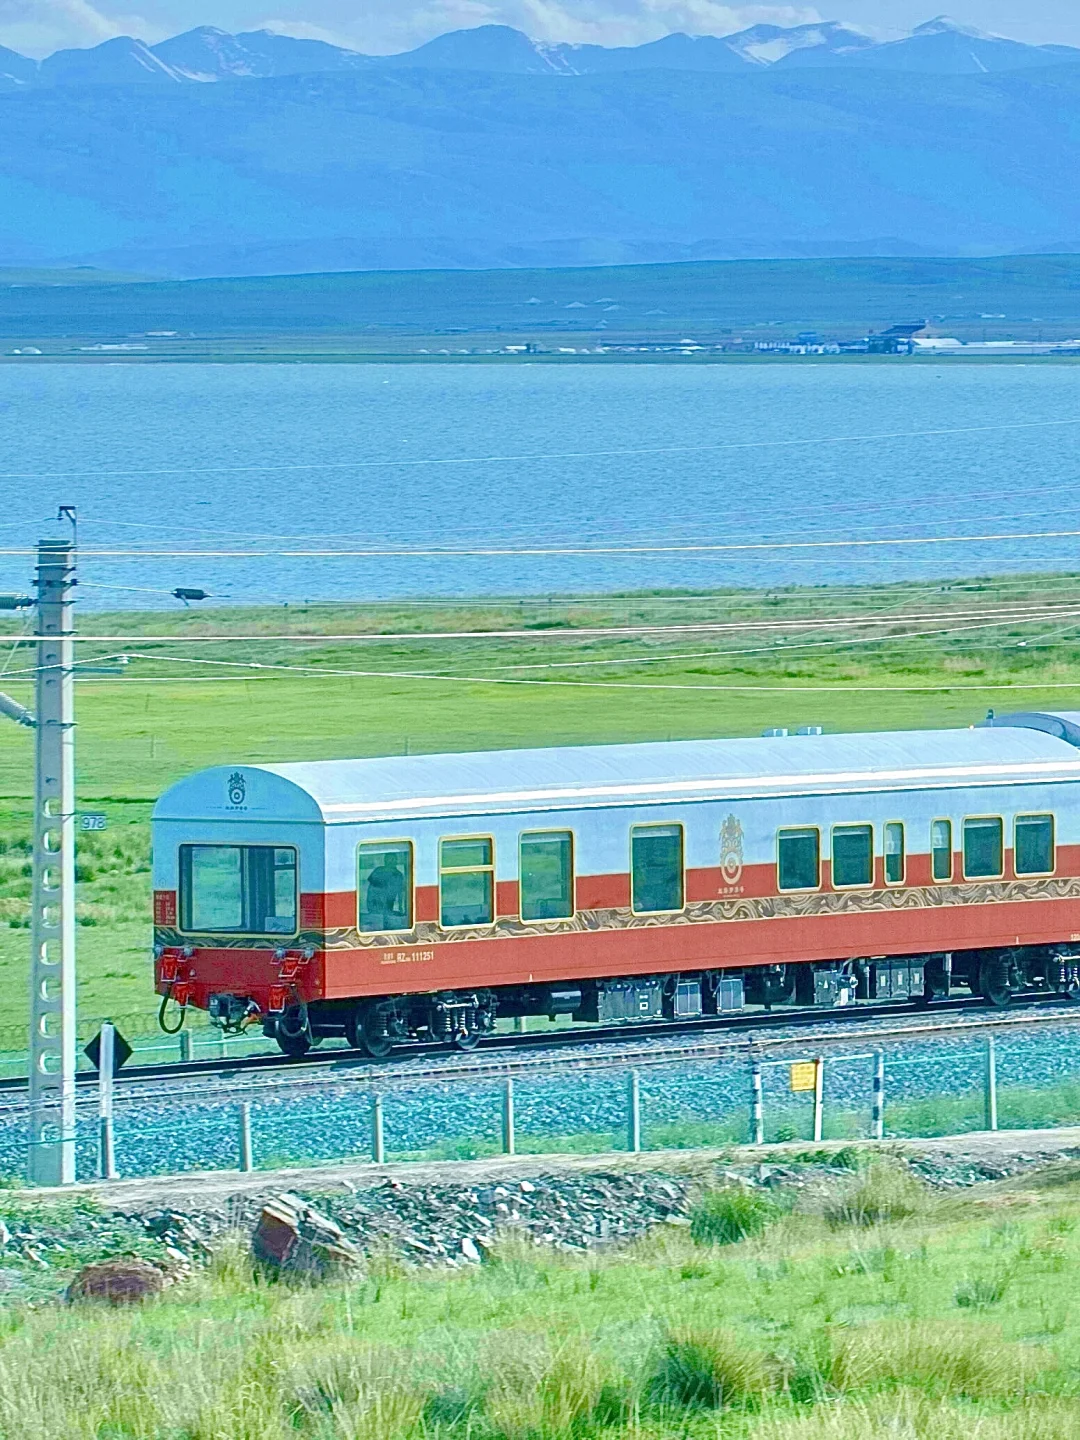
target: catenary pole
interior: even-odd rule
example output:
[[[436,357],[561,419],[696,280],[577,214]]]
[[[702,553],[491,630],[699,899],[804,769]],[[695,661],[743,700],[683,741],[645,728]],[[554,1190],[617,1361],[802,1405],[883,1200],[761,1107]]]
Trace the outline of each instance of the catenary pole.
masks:
[[[73,540],[42,540],[38,546],[37,603],[36,763],[31,944],[30,1124],[28,1178],[35,1185],[63,1185],[75,1181],[75,1082],[76,1058],[75,959],[75,812],[73,646],[73,589],[76,577],[76,554]]]

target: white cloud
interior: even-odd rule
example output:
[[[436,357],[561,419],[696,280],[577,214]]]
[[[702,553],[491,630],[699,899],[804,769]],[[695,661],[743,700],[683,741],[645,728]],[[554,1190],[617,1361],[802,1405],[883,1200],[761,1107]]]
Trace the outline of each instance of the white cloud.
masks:
[[[0,0],[0,43],[23,54],[41,56],[60,48],[93,46],[118,35],[131,34],[152,40],[162,38],[160,28],[138,16],[107,16],[87,0]]]
[[[757,23],[792,25],[817,22],[823,17],[814,6],[791,4],[726,4],[719,0],[423,0],[410,6],[398,0],[367,0],[360,14],[337,24],[331,14],[313,16],[319,5],[306,0],[304,22],[278,16],[261,22],[265,29],[323,39],[375,53],[405,50],[450,30],[489,24],[505,24],[521,30],[537,39],[555,42],[633,45],[648,42],[674,31],[715,35],[729,34]]]

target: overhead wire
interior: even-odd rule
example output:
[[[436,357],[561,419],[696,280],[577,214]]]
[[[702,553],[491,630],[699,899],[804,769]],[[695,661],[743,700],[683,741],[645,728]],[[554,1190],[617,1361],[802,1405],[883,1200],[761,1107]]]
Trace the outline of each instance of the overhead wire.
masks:
[[[807,617],[641,624],[621,626],[591,626],[486,630],[295,633],[153,634],[134,632],[123,634],[77,634],[72,637],[75,642],[98,644],[109,643],[160,644],[300,643],[308,644],[368,643],[511,639],[554,641],[646,635],[678,635],[781,630],[786,631],[819,630],[846,626],[895,625],[903,621],[910,623],[1019,618],[1050,619],[1067,612],[1064,601],[1058,607],[1017,602],[997,609],[980,608],[964,611],[932,611],[900,616],[892,610],[885,615],[859,614],[835,617]]]
[[[624,690],[789,693],[934,693],[969,690],[975,691],[1080,689],[1080,682],[1027,683],[997,682],[956,684],[951,682],[914,686],[847,685],[837,684],[818,686],[744,684],[688,684],[648,682],[555,680],[507,677],[449,675],[416,671],[366,671],[319,667],[286,665],[270,662],[225,661],[199,657],[170,656],[160,657],[133,654],[132,658],[159,659],[172,663],[334,676],[340,678],[419,679],[444,683],[454,683]]]
[[[919,430],[818,437],[803,437],[722,442],[717,444],[614,447],[589,450],[533,452],[452,457],[384,457],[335,462],[319,461],[278,465],[151,467],[102,470],[63,470],[47,472],[0,472],[0,479],[24,479],[121,478],[134,475],[177,475],[310,472],[322,470],[448,466],[621,458],[644,455],[707,454],[737,451],[870,443],[974,434],[1018,432],[1080,426],[1080,418],[1059,418],[1020,422],[1007,422],[984,425],[935,427]]]
[[[675,543],[661,545],[521,546],[386,548],[319,550],[133,550],[83,549],[80,557],[99,559],[207,559],[211,560],[294,559],[446,559],[625,556],[798,551],[995,543],[1080,538],[1080,529],[1021,532],[993,532],[984,534],[723,542]],[[37,553],[31,549],[0,548],[0,555],[26,557]]]

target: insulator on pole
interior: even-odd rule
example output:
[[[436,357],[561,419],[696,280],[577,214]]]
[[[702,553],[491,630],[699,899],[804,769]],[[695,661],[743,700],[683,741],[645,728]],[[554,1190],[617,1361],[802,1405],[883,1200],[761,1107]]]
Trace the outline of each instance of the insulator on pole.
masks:
[[[9,696],[0,691],[0,713],[21,725],[32,728],[36,725],[35,717],[31,711]]]

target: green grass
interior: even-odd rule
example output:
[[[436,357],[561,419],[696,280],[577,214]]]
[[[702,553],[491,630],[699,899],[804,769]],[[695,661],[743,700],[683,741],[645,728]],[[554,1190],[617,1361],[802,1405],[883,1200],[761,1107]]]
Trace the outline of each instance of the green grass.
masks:
[[[141,1033],[152,1030],[155,1005],[149,986],[149,807],[174,779],[206,765],[401,753],[759,734],[768,725],[822,724],[828,731],[970,725],[994,708],[1070,708],[1080,690],[1080,643],[1046,622],[988,627],[977,615],[945,636],[902,639],[905,616],[977,611],[1019,601],[1067,599],[1072,577],[1036,576],[873,587],[809,587],[770,592],[655,593],[502,601],[198,610],[82,616],[81,632],[122,638],[79,648],[82,659],[124,651],[138,656],[122,680],[88,679],[78,684],[78,801],[108,814],[110,830],[80,841],[80,1011],[90,1022],[109,1016]],[[27,946],[29,807],[33,752],[31,732],[0,722],[0,986],[18,1000],[10,1025],[0,1024],[0,1052],[21,1029]],[[594,627],[722,622],[735,628],[718,634],[593,636],[579,633]],[[831,620],[874,614],[896,619],[881,640],[839,645]],[[205,667],[185,662],[202,658],[312,667],[314,674]],[[2,688],[29,702],[30,688],[17,672],[33,660],[24,647],[12,657]],[[521,639],[436,640],[431,632],[503,630],[523,630]],[[779,620],[809,622],[781,647],[754,625]],[[300,633],[324,637],[309,645],[239,638]],[[1052,640],[1019,647],[1050,627]],[[17,623],[2,621],[0,650]],[[412,641],[380,637],[406,631],[421,635]]]
[[[1077,1189],[1072,1183],[1019,1186],[943,1198],[924,1194],[915,1215],[869,1225],[827,1220],[806,1196],[765,1234],[722,1246],[695,1243],[688,1230],[667,1228],[622,1249],[587,1255],[555,1254],[508,1230],[482,1268],[417,1270],[380,1251],[361,1277],[310,1289],[274,1283],[253,1274],[239,1240],[225,1245],[209,1267],[136,1312],[9,1306],[0,1320],[0,1435],[25,1440],[675,1440],[1044,1440],[1074,1440],[1080,1426]]]

